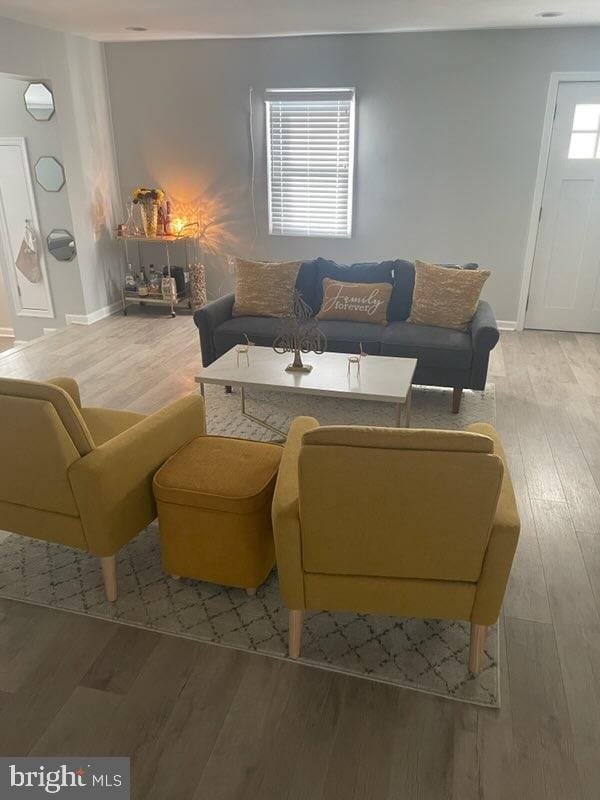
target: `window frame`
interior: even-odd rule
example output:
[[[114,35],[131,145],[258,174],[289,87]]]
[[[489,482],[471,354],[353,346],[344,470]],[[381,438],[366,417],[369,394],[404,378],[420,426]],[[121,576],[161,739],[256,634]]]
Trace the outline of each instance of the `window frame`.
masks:
[[[600,115],[598,118],[595,127],[583,127],[580,125],[576,127],[576,120],[578,108],[586,106],[593,106],[600,109],[600,103],[576,103],[574,108],[569,139],[569,144],[567,152],[567,160],[572,161],[591,161],[600,159]],[[574,150],[573,146],[575,137],[580,134],[583,135],[594,135],[595,137],[591,156],[570,155]]]
[[[354,220],[354,193],[356,142],[356,87],[321,87],[315,88],[304,87],[300,88],[269,88],[265,90],[265,114],[267,186],[268,226],[268,236],[303,238],[348,239],[353,238]],[[344,93],[351,93],[349,123],[348,176],[347,180],[348,194],[346,210],[347,222],[346,233],[342,234],[328,233],[302,233],[280,232],[273,230],[272,193],[271,114],[271,108],[272,96],[279,94],[286,95],[314,95],[323,94],[324,99],[329,95]]]

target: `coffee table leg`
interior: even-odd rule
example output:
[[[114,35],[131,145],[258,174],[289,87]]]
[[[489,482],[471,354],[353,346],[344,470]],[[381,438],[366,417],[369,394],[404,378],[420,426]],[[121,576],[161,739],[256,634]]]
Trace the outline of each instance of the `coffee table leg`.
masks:
[[[410,428],[411,397],[412,399],[412,388],[409,388],[406,398],[405,403],[397,403],[397,411],[396,426]],[[404,406],[405,418],[404,427],[402,424],[402,409]]]
[[[244,416],[259,425],[283,438],[284,440],[287,439],[287,433],[271,425],[267,422],[253,415],[246,410],[246,402],[244,386],[241,386],[241,411]]]

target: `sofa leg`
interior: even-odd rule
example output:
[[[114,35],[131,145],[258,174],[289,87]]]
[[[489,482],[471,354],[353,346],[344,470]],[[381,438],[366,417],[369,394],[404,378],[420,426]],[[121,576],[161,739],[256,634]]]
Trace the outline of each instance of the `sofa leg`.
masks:
[[[101,566],[104,584],[105,595],[108,602],[115,602],[117,599],[117,583],[116,560],[116,554],[108,557],[101,557]]]
[[[226,385],[225,388],[225,393],[228,394],[232,393],[232,386],[228,385]]]
[[[452,408],[452,413],[458,414],[460,410],[463,388],[459,387],[453,387]]]
[[[289,610],[289,623],[288,646],[290,658],[296,659],[300,656],[302,632],[305,614],[304,610]]]
[[[257,587],[247,587],[245,590],[248,596],[255,596],[257,592]]]
[[[487,633],[487,626],[474,623],[471,623],[470,632],[470,649],[469,668],[471,672],[476,674],[481,671],[484,649]]]

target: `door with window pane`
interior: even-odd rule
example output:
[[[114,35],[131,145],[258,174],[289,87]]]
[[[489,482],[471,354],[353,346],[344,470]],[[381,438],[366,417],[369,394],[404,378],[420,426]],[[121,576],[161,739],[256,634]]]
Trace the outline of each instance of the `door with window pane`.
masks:
[[[558,94],[543,196],[526,318],[526,327],[555,330],[600,332],[600,82],[560,83]]]

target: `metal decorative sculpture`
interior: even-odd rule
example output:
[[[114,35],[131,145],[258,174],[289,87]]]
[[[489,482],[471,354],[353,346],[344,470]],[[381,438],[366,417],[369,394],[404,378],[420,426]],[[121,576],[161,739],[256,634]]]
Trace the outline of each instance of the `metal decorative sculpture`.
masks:
[[[302,298],[298,291],[294,290],[291,308],[287,314],[283,316],[280,330],[273,343],[273,350],[279,354],[294,353],[294,360],[285,370],[291,372],[308,372],[312,371],[312,365],[302,363],[301,353],[313,352],[320,355],[326,350],[326,338],[319,328],[316,320],[312,315],[312,310]]]

